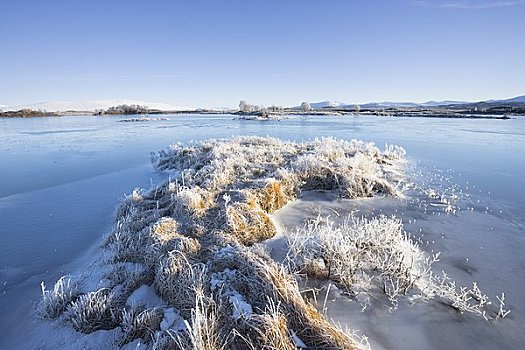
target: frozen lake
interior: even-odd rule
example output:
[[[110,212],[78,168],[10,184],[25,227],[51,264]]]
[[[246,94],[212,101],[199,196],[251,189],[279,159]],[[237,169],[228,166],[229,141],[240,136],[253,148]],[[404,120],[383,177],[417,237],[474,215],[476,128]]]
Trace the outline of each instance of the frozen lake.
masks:
[[[506,319],[492,323],[470,316],[460,316],[445,308],[402,305],[393,314],[381,309],[363,313],[336,295],[331,296],[333,311],[329,313],[335,320],[359,329],[369,336],[373,348],[398,349],[449,348],[514,349],[524,347],[525,337],[521,330],[525,320],[525,179],[525,119],[499,120],[417,119],[381,117],[331,117],[297,118],[278,121],[254,121],[232,120],[233,116],[175,115],[166,120],[131,123],[119,123],[125,117],[76,117],[21,119],[0,119],[0,280],[0,348],[23,348],[21,334],[33,324],[32,311],[40,296],[40,281],[51,286],[58,277],[87,262],[82,260],[111,226],[113,213],[121,197],[136,187],[148,188],[164,176],[153,171],[149,162],[150,152],[165,149],[170,143],[245,135],[275,136],[279,138],[300,141],[322,136],[370,141],[382,148],[386,143],[404,146],[412,162],[413,176],[419,181],[459,196],[457,213],[453,215],[431,208],[427,210],[410,202],[363,202],[358,209],[394,213],[404,221],[406,230],[415,235],[420,233],[429,244],[423,248],[443,252],[438,266],[465,286],[476,280],[491,298],[504,291],[512,312]]]

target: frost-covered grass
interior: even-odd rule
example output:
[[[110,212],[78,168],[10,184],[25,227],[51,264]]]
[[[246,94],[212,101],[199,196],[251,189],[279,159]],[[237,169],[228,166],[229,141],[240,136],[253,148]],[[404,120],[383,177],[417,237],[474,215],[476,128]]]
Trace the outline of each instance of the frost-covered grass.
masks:
[[[272,237],[277,231],[269,215],[300,196],[302,190],[330,190],[345,198],[357,198],[377,195],[400,195],[399,165],[404,154],[402,148],[388,147],[384,153],[371,144],[358,141],[344,141],[327,138],[305,143],[287,142],[272,138],[243,137],[230,140],[213,140],[186,145],[175,145],[153,156],[153,163],[158,170],[175,171],[173,177],[147,191],[137,189],[124,199],[115,216],[114,228],[103,241],[104,259],[99,264],[109,271],[104,274],[104,288],[92,290],[73,288],[69,280],[60,280],[52,291],[45,291],[39,307],[41,317],[62,320],[79,332],[88,333],[104,329],[121,328],[121,346],[140,338],[152,349],[294,349],[298,347],[330,349],[353,349],[359,347],[352,337],[332,324],[312,305],[303,300],[294,274],[271,259],[267,251],[258,243]],[[135,291],[145,285],[151,287],[161,299],[156,305],[137,306],[130,302]],[[327,277],[350,284],[356,274],[348,273],[361,263],[356,265],[332,267]],[[365,258],[367,246],[365,241],[360,257]],[[417,276],[408,275],[410,281]]]
[[[321,225],[320,219],[293,233],[288,236],[289,251],[286,261],[290,271],[306,275],[310,277],[331,280],[353,297],[360,293],[373,294],[382,293],[388,298],[392,310],[397,309],[399,297],[408,296],[413,300],[437,301],[453,308],[462,313],[473,313],[489,320],[505,317],[510,311],[504,309],[504,294],[498,298],[499,308],[493,306],[491,302],[474,281],[471,288],[459,286],[444,273],[438,275],[432,270],[432,266],[439,258],[440,253],[426,254],[421,250],[419,241],[412,238],[405,232],[399,219],[382,216],[371,219],[350,217],[345,219],[341,225],[336,226],[332,223]],[[363,309],[368,306],[364,302]]]
[[[42,294],[42,298],[37,306],[36,315],[41,318],[46,319],[56,319],[66,310],[68,306],[76,300],[80,294],[79,287],[76,281],[69,276],[62,276],[55,284],[53,290],[46,290],[44,283],[41,283]]]
[[[156,331],[160,329],[160,326],[164,318],[164,311],[160,308],[151,308],[143,310],[138,309],[124,310],[122,317],[122,322],[121,326],[124,334],[121,341],[121,344],[125,344],[135,339],[141,338],[147,341],[151,341],[155,339]]]
[[[115,296],[109,289],[99,289],[99,290],[82,295],[68,307],[62,318],[76,330],[83,333],[90,333],[99,330],[107,330],[115,328],[122,323],[122,311],[119,309],[115,300]]]

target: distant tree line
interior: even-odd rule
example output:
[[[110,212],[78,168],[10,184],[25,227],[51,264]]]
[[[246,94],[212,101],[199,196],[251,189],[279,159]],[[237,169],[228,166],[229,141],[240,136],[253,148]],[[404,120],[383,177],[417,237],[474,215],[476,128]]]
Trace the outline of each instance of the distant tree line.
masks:
[[[0,112],[0,116],[3,117],[21,117],[25,118],[36,117],[53,116],[57,116],[58,114],[54,112],[48,112],[44,110],[40,109],[36,110],[25,108],[27,109],[23,109],[16,111],[10,111]]]
[[[242,99],[239,104],[239,113],[250,114],[280,114],[284,112],[285,108],[281,106],[277,106],[273,105],[269,107],[263,107],[265,106],[251,104]],[[309,102],[302,102],[299,109],[305,112],[309,112],[314,109]]]
[[[250,104],[243,100],[239,103],[239,113],[252,114],[266,115],[271,114],[280,114],[284,112],[284,107],[280,106],[273,105],[269,107],[267,107],[260,105],[256,105]]]
[[[97,115],[122,115],[143,114],[148,114],[150,111],[149,107],[145,106],[137,105],[128,105],[124,104],[122,105],[114,106],[110,107],[106,110],[98,110],[94,113]]]

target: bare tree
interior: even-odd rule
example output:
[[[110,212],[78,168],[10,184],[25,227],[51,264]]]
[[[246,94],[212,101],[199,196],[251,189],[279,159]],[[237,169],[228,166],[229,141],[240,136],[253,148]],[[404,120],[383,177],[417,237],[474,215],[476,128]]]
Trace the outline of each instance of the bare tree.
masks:
[[[308,102],[302,102],[301,107],[302,110],[306,112],[311,111],[312,109],[311,104]]]
[[[239,104],[239,111],[244,112],[249,112],[251,107],[246,101],[242,100],[241,100]]]

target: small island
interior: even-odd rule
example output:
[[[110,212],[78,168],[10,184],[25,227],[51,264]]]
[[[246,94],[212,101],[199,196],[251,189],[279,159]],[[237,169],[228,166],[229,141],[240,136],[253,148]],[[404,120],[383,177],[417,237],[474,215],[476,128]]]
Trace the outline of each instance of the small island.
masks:
[[[48,112],[44,110],[22,109],[21,110],[0,112],[0,117],[15,117],[22,118],[43,117],[54,116],[58,116],[60,115],[56,112]]]

